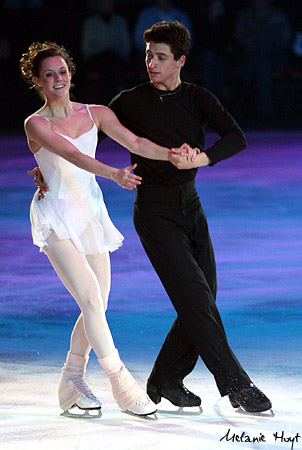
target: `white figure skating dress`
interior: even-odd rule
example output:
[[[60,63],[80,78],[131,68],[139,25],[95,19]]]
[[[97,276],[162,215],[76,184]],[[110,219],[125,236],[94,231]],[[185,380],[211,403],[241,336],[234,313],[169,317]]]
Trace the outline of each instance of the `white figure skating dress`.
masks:
[[[34,155],[43,175],[45,181],[49,187],[49,191],[44,193],[44,199],[39,200],[37,191],[33,198],[30,209],[30,216],[33,241],[42,250],[47,244],[47,240],[54,231],[59,239],[70,239],[79,251],[87,255],[114,251],[122,245],[123,237],[113,224],[108,214],[101,190],[93,174],[81,169],[59,156],[42,147]],[[82,153],[94,158],[97,145],[97,135],[98,131],[87,105],[87,110],[92,122],[92,128],[75,139],[56,132],[73,144]]]

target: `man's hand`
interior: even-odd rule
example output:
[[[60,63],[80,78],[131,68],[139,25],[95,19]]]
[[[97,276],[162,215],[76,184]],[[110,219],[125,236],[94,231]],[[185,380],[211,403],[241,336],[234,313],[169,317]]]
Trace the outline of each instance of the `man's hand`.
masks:
[[[117,184],[123,188],[130,190],[134,190],[132,189],[137,187],[136,186],[141,184],[141,182],[142,178],[130,172],[133,170],[137,167],[137,164],[133,164],[135,165],[125,167],[125,168],[121,169],[117,169],[112,178]]]
[[[201,150],[198,148],[193,148],[189,145],[186,143],[185,143],[181,146],[180,150],[185,151],[186,158],[187,156],[187,161],[193,162],[195,159],[197,155],[201,153]],[[180,152],[177,151],[179,150],[174,148],[173,147],[172,152],[176,154]]]
[[[44,183],[43,177],[39,167],[35,167],[35,168],[27,172],[30,175],[34,175],[34,181],[38,189],[38,200],[44,198],[44,192],[48,191],[49,189],[48,185]]]
[[[178,148],[172,148],[168,156],[169,161],[171,152],[174,154],[185,157],[187,160],[188,161],[194,161],[196,157],[196,155],[200,153],[200,149],[198,148],[192,148],[189,144],[185,143],[180,147]]]
[[[191,150],[190,156],[185,156],[181,153],[180,149],[176,149],[172,148],[172,149],[168,156],[169,161],[174,165],[177,169],[182,170],[190,169],[204,166],[209,165],[211,161],[205,153],[196,148]],[[188,144],[183,144],[186,146]],[[181,149],[184,147],[182,145]]]

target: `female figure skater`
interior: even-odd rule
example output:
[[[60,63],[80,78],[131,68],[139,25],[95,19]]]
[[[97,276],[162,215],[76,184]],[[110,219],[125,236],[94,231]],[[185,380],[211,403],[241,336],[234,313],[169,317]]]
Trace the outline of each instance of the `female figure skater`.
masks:
[[[137,164],[121,169],[110,167],[94,159],[97,142],[97,132],[101,129],[108,135],[132,152],[152,159],[168,160],[169,150],[137,136],[122,126],[112,111],[105,106],[80,104],[70,100],[71,80],[75,67],[66,48],[50,42],[32,44],[20,60],[21,76],[40,93],[45,102],[41,109],[25,119],[25,130],[29,147],[41,169],[49,190],[39,202],[37,191],[31,204],[30,213],[33,241],[47,256],[61,280],[79,305],[81,313],[72,332],[69,352],[63,369],[58,392],[60,405],[64,412],[76,406],[88,413],[91,409],[101,409],[101,403],[93,394],[84,379],[89,353],[92,347],[106,375],[110,379],[113,396],[121,410],[137,415],[154,414],[156,406],[139,386],[125,367],[114,344],[105,316],[110,286],[110,262],[108,252],[116,250],[122,243],[123,237],[110,220],[101,192],[94,175],[112,179],[122,187],[131,190],[141,183],[141,178],[131,173]]]

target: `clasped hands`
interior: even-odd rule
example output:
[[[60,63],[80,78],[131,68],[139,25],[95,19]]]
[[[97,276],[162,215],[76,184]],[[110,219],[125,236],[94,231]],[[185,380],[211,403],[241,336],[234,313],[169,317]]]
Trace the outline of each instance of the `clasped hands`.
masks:
[[[210,161],[207,155],[198,148],[193,148],[185,142],[181,147],[177,148],[172,148],[168,155],[169,160],[177,169],[182,170],[195,168],[208,165]]]

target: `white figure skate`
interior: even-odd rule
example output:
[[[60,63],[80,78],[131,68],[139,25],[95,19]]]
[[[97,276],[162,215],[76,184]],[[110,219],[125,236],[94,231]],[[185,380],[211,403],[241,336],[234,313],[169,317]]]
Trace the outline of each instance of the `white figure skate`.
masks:
[[[102,367],[106,375],[110,380],[112,393],[115,400],[122,411],[131,415],[140,416],[149,416],[156,413],[156,406],[148,396],[144,390],[137,385],[137,383],[125,367],[119,356],[117,349],[115,349],[113,353],[104,358],[99,358],[98,360]]]
[[[94,395],[91,390],[83,379],[79,380],[68,380],[67,382],[61,381],[59,389],[59,395],[60,405],[63,410],[62,416],[74,418],[80,418],[87,419],[100,418],[102,414],[101,411],[101,402]]]
[[[84,380],[85,373],[88,360],[88,356],[84,357],[79,355],[73,354],[69,350],[66,361],[62,370],[62,374],[58,390],[59,402],[63,412],[61,416],[76,418],[83,418],[88,419],[101,417],[101,402],[95,396]]]

